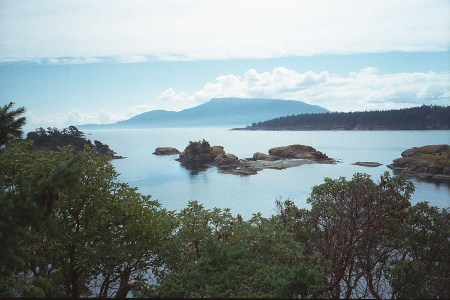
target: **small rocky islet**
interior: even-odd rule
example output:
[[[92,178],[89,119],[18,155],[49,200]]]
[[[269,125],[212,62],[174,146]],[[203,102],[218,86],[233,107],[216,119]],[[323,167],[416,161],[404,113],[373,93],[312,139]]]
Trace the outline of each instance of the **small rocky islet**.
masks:
[[[401,172],[405,173],[409,176],[416,177],[421,179],[436,180],[450,180],[450,145],[443,144],[441,145],[430,145],[408,149],[401,153],[401,158],[394,159],[393,163],[387,166],[397,173]]]
[[[171,147],[157,147],[153,153],[155,155],[175,155],[180,154],[180,151],[178,149]]]
[[[268,150],[268,154],[258,152],[254,154],[252,158],[240,159],[236,155],[225,152],[223,146],[210,146],[209,142],[204,140],[196,142],[190,142],[188,146],[181,152],[176,160],[189,169],[195,170],[207,167],[217,167],[221,172],[225,173],[245,176],[248,175],[253,175],[264,169],[276,169],[280,170],[305,164],[318,163],[333,164],[337,162],[330,158],[325,154],[317,150],[310,146],[300,145],[299,144],[272,148]],[[176,154],[177,149],[168,147],[160,147],[155,149],[154,155],[171,155]],[[166,148],[172,149],[170,152]]]
[[[351,165],[353,165],[369,167],[378,167],[382,165],[381,163],[375,162],[356,162]]]

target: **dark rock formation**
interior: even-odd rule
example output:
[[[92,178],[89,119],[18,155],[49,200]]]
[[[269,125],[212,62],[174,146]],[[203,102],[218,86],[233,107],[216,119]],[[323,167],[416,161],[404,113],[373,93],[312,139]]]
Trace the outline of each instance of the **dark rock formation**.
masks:
[[[216,165],[221,172],[230,174],[241,175],[245,176],[248,175],[252,175],[257,174],[257,172],[262,170],[263,168],[256,167],[251,165],[248,161],[241,159],[239,159],[235,164],[231,165],[219,165],[221,164]]]
[[[378,167],[382,165],[381,163],[375,162],[356,162],[351,165],[354,165],[370,167]]]
[[[190,142],[190,143],[179,156],[178,161],[187,167],[193,169],[207,165],[213,162],[218,154],[224,154],[223,148],[215,146],[214,148],[210,146],[209,142],[204,140],[197,142]]]
[[[278,147],[272,148],[268,151],[271,156],[278,157],[282,159],[308,159],[323,163],[327,162],[334,163],[335,161],[331,159],[326,155],[312,147],[298,144],[294,144],[296,145],[291,145],[282,147]]]
[[[387,166],[397,172],[403,172],[410,176],[426,179],[437,180],[450,180],[450,145],[428,145],[421,147],[416,147],[404,151],[401,155],[402,157],[394,160],[392,164]]]
[[[255,152],[257,153],[254,153],[252,160],[259,161],[257,160],[272,161],[278,160],[281,158],[270,155],[259,152]]]
[[[153,153],[155,155],[173,155],[180,154],[179,150],[175,149],[177,148],[169,147],[157,147]]]
[[[236,156],[225,152],[222,146],[210,146],[208,142],[204,140],[197,142],[191,142],[179,156],[177,160],[187,168],[193,170],[198,170],[213,166],[218,168],[221,172],[238,175],[253,175],[264,169],[284,169],[310,163],[335,163],[335,161],[324,154],[309,146],[299,145],[292,145],[284,147],[273,148],[269,150],[270,155],[258,152],[253,155],[253,158],[245,159],[240,159]]]

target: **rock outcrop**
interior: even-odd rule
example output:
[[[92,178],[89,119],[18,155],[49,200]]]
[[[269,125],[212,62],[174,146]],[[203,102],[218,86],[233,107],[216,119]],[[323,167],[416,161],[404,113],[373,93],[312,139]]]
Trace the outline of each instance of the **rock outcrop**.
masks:
[[[325,154],[321,152],[310,146],[301,145],[296,143],[295,145],[291,145],[282,147],[278,147],[272,148],[268,151],[271,156],[280,158],[281,159],[307,159],[312,160],[323,163],[335,163],[335,160],[331,159]]]
[[[387,166],[397,172],[403,172],[410,176],[426,179],[437,180],[450,180],[450,145],[428,145],[421,147],[416,147],[406,150],[400,154],[402,157],[394,160],[392,164]]]
[[[271,161],[275,161],[281,159],[278,157],[266,154],[259,152],[255,152],[252,158],[252,160],[258,161],[257,160]]]
[[[204,140],[200,142],[191,142],[179,155],[178,161],[184,165],[189,168],[195,168],[199,167],[206,166],[214,162],[217,156],[225,154],[223,147],[217,146],[211,147],[209,143]]]
[[[155,155],[175,155],[180,154],[180,151],[178,149],[171,147],[157,147],[153,153]]]
[[[279,147],[270,149],[268,154],[256,152],[252,158],[244,159],[240,159],[235,155],[225,152],[222,146],[210,146],[208,142],[204,140],[197,142],[192,142],[179,154],[178,161],[189,169],[199,169],[212,166],[217,167],[221,172],[239,175],[253,175],[264,169],[284,169],[310,163],[335,163],[336,161],[330,158],[321,152],[309,146],[299,145],[292,145],[284,147]]]
[[[354,165],[370,167],[378,167],[382,165],[381,163],[375,162],[356,162],[351,165]]]

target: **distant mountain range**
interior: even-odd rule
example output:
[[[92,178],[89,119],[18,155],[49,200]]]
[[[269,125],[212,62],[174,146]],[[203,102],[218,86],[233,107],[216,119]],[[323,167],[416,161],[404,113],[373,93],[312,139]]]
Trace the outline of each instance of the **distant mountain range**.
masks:
[[[329,111],[321,106],[307,104],[301,101],[272,99],[254,99],[232,98],[214,98],[207,102],[195,107],[177,112],[162,110],[156,110],[143,113],[129,119],[112,124],[99,124],[77,125],[78,128],[86,129],[123,128],[173,127],[204,126],[245,126],[253,123],[284,116],[311,113],[323,113]]]

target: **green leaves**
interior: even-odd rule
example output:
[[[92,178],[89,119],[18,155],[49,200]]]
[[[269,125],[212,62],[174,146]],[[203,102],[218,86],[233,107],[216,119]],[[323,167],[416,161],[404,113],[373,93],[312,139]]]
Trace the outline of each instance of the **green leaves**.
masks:
[[[450,214],[449,209],[440,209],[430,206],[425,202],[421,202],[410,208],[406,221],[401,230],[401,234],[404,238],[402,248],[402,259],[394,262],[389,279],[394,291],[394,295],[400,298],[450,298],[449,280],[450,268]]]
[[[26,111],[24,107],[20,107],[17,109],[13,109],[14,104],[15,103],[11,102],[8,104],[0,107],[0,146],[4,145],[14,140],[14,139],[21,138],[22,134],[23,134],[22,127],[26,122],[26,118],[22,116]]]
[[[160,264],[159,254],[163,249],[160,244],[172,233],[174,223],[169,213],[159,207],[159,202],[150,200],[150,196],[144,196],[126,184],[117,182],[117,173],[107,160],[96,155],[92,148],[87,148],[78,155],[73,155],[71,147],[63,148],[59,152],[31,151],[30,143],[20,143],[5,151],[0,152],[1,217],[0,224],[0,238],[5,246],[1,248],[2,294],[8,295],[35,295],[75,297],[94,295],[101,296],[126,295],[134,286],[134,281],[143,280],[150,268],[158,268]],[[26,280],[21,281],[21,290],[12,288],[17,280],[17,274],[24,274]]]
[[[229,209],[207,209],[197,201],[191,201],[186,208],[178,212],[168,212],[149,196],[142,195],[133,187],[117,181],[118,174],[109,162],[90,147],[75,155],[72,147],[63,147],[58,152],[32,151],[30,142],[22,142],[0,152],[0,296],[61,297],[126,297],[131,290],[135,296],[180,297],[339,297],[343,298],[436,297],[450,297],[448,279],[450,250],[448,241],[450,234],[448,209],[438,209],[422,202],[412,207],[409,200],[415,188],[406,178],[384,174],[376,184],[367,174],[355,174],[353,178],[325,179],[323,184],[314,187],[308,200],[312,210],[300,209],[290,200],[276,202],[277,214],[267,218],[256,212],[248,221],[232,214]]]
[[[178,223],[173,240],[177,250],[172,258],[167,261],[165,275],[159,278],[159,285],[144,295],[164,297],[289,297],[300,295],[310,295],[316,292],[310,289],[310,281],[321,282],[320,272],[311,271],[303,281],[295,276],[295,268],[303,262],[303,250],[301,246],[286,229],[278,217],[267,219],[256,213],[249,221],[244,221],[240,215],[234,218],[228,210],[217,209],[209,210],[192,200],[186,209],[182,210],[177,216]],[[294,282],[302,282],[303,285],[298,284]]]

